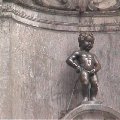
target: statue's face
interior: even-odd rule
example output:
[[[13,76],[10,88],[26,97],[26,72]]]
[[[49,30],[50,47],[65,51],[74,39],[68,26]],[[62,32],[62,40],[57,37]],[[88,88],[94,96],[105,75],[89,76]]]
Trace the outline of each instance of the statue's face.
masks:
[[[88,51],[92,49],[94,42],[94,38],[90,37],[87,37],[87,39],[83,41],[82,47],[83,49]]]

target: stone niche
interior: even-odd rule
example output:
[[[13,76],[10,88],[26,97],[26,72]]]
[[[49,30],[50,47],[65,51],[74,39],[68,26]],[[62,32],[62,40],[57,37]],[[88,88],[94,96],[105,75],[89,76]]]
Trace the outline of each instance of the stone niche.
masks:
[[[96,40],[92,52],[96,54],[99,59],[102,66],[102,70],[98,73],[99,81],[99,89],[98,100],[103,101],[103,106],[107,106],[113,108],[110,112],[108,108],[99,106],[96,112],[94,110],[94,105],[88,107],[88,112],[83,110],[82,115],[82,118],[86,112],[88,116],[95,114],[104,114],[106,116],[118,119],[117,114],[120,110],[120,51],[120,19],[119,2],[115,4],[112,2],[109,7],[103,9],[100,5],[95,7],[92,3],[89,6],[87,3],[87,9],[83,9],[82,14],[80,10],[80,5],[80,0],[73,0],[79,3],[79,7],[75,8],[75,2],[72,7],[67,7],[70,6],[70,2],[66,2],[61,0],[50,0],[55,4],[49,5],[49,0],[4,0],[0,0],[0,119],[57,119],[61,117],[62,111],[66,111],[67,107],[74,84],[79,75],[76,74],[75,71],[66,64],[66,58],[75,50],[79,50],[77,39],[78,39],[79,31],[89,31],[93,32]],[[85,106],[76,108],[78,106],[79,106],[82,100],[80,82],[78,84],[73,97],[70,108],[71,109],[79,110],[81,116],[81,109],[84,110]],[[89,111],[93,113],[88,114]],[[74,113],[74,111],[69,113]],[[100,112],[103,110],[105,112]]]

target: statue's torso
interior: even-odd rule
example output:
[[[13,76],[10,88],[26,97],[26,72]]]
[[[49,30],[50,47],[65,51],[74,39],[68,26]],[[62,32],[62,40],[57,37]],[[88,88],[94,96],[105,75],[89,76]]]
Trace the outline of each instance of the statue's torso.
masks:
[[[78,62],[80,65],[82,67],[86,70],[90,71],[90,70],[94,69],[95,63],[94,55],[88,52],[83,52],[81,51],[79,55]]]

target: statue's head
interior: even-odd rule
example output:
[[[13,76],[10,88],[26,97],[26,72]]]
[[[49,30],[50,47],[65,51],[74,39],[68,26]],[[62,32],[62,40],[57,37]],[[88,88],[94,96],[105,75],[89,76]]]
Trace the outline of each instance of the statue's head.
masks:
[[[88,51],[91,49],[92,49],[94,42],[95,39],[94,38],[93,34],[90,32],[82,32],[81,34],[80,32],[78,39],[80,49],[81,48]]]

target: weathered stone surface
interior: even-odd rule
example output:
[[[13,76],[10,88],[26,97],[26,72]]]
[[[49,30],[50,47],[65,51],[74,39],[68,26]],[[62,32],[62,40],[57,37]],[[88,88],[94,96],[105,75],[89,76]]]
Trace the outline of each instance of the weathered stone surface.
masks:
[[[0,34],[1,38],[0,53],[0,78],[1,84],[0,95],[1,93],[0,102],[0,118],[21,118],[25,119],[29,118],[34,119],[43,119],[56,119],[61,117],[61,112],[66,110],[69,99],[75,82],[79,75],[65,63],[66,59],[71,53],[73,51],[79,49],[77,41],[78,35],[80,33],[74,32],[65,32],[55,31],[43,29],[39,29],[19,23],[11,19],[5,19],[1,18]],[[96,39],[94,47],[92,52],[96,54],[98,57],[102,66],[102,70],[98,73],[99,79],[99,92],[98,99],[103,102],[104,105],[114,108],[116,111],[120,111],[120,95],[119,97],[120,89],[120,65],[119,61],[120,55],[120,46],[119,37],[120,32],[116,32],[106,33],[103,32],[99,33],[95,32],[94,34]],[[79,105],[82,101],[80,83],[78,83],[77,88],[73,97],[71,106],[70,108],[72,109]]]
[[[77,80],[79,75],[65,63],[66,59],[71,53],[73,51],[79,49],[77,41],[78,35],[78,31],[101,31],[100,32],[94,32],[94,34],[96,39],[94,47],[95,48],[91,51],[97,55],[102,65],[102,69],[99,73],[99,92],[98,99],[103,102],[103,104],[107,106],[112,107],[117,111],[120,111],[120,95],[119,97],[120,89],[119,90],[120,82],[120,66],[119,62],[120,54],[120,44],[119,40],[120,34],[119,30],[120,30],[119,23],[120,19],[119,12],[114,11],[102,12],[91,12],[82,14],[80,18],[78,15],[78,12],[74,11],[55,10],[46,8],[41,8],[42,11],[46,12],[46,13],[22,7],[12,3],[3,3],[0,7],[0,17],[8,17],[6,18],[1,18],[0,21],[0,44],[0,101],[0,118],[11,118],[18,119],[16,118],[31,119],[53,119],[53,118],[57,119],[61,117],[61,113],[66,110],[75,81]],[[80,104],[82,100],[80,83],[78,83],[77,87],[74,94],[70,108],[71,110]],[[29,1],[30,5],[33,3]],[[116,33],[111,31],[118,31]],[[22,23],[15,22],[17,21]],[[12,20],[15,19],[16,21]]]
[[[64,42],[71,38],[74,33],[68,36],[64,33],[60,34],[59,32],[48,31],[44,30],[39,30],[29,27],[13,22],[12,25],[11,43],[12,45],[11,51],[12,61],[12,70],[13,78],[12,76],[13,84],[13,95],[12,99],[15,104],[13,104],[13,111],[14,115],[13,118],[42,118],[47,119],[58,118],[60,115],[61,110],[65,110],[67,102],[69,98],[71,92],[71,88],[70,87],[73,82],[74,84],[74,77],[72,81],[68,81],[70,77],[74,76],[73,72],[70,76],[68,71],[66,71],[67,66],[65,62],[65,61],[67,57],[67,42]],[[63,55],[63,48],[65,52]]]
[[[11,72],[10,67],[11,69],[10,65],[11,67],[10,58],[11,60],[10,51],[10,46],[11,48],[10,41],[10,21],[7,20],[7,21],[4,19],[0,19],[0,119],[5,118],[11,118],[12,116],[12,87],[11,89],[12,85]]]

